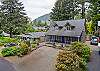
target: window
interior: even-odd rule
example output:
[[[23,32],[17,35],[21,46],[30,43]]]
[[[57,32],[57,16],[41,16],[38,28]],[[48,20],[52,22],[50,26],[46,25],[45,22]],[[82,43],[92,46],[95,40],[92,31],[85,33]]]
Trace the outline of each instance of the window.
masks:
[[[75,27],[76,26],[72,26],[68,23],[67,22],[65,26],[67,30],[73,30]]]
[[[59,26],[59,30],[60,30],[64,27],[61,26]]]
[[[71,30],[71,27],[69,26],[65,27],[68,29],[66,30]]]
[[[71,26],[71,30],[73,30],[75,27],[76,26]]]
[[[61,41],[61,37],[59,36],[57,38],[59,44]]]
[[[69,23],[66,23],[65,28],[66,26],[67,30],[71,30],[71,27]]]

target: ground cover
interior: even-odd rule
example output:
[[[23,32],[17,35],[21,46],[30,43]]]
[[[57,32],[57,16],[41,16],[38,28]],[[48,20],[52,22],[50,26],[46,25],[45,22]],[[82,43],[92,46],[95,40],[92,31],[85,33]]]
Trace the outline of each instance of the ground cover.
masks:
[[[10,56],[22,56],[27,54],[37,47],[37,44],[34,42],[30,44],[30,41],[18,41],[20,40],[16,38],[4,37],[0,37],[0,47],[5,47],[3,46],[9,43],[16,43],[17,45],[18,46],[4,48],[2,49],[0,49],[0,55],[5,57]]]
[[[4,44],[13,42],[16,43],[18,42],[18,39],[16,38],[4,37],[0,37],[0,45],[3,45]]]

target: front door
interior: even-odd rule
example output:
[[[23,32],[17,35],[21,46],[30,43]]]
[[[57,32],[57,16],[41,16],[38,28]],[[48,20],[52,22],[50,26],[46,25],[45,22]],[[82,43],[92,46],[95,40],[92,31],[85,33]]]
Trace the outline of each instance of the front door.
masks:
[[[65,40],[63,35],[62,38],[62,43],[65,43]]]

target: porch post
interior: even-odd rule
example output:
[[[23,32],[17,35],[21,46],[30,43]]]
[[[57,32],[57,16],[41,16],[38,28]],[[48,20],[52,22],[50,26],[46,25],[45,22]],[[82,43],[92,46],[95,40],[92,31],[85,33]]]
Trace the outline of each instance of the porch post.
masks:
[[[62,35],[61,37],[61,43],[62,41]]]
[[[49,42],[51,42],[51,36],[49,36]]]
[[[80,40],[78,35],[78,37],[78,43]]]

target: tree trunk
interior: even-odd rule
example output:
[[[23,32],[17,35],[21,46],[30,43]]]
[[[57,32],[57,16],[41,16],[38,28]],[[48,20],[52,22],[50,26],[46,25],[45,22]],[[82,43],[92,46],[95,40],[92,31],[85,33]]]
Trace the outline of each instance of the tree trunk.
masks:
[[[11,26],[10,31],[10,37],[11,39],[13,35],[12,30],[13,28]]]
[[[72,13],[73,11],[72,19],[74,20],[75,15],[74,11],[75,12],[74,2],[76,1],[73,1],[73,10]]]
[[[82,5],[82,19],[86,18],[85,17],[85,5],[84,7],[85,3],[83,0]]]

